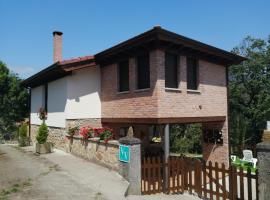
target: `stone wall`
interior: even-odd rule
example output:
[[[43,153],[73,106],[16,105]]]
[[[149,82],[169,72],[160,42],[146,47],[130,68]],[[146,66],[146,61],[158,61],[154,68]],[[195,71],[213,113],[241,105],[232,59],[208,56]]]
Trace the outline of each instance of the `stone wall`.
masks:
[[[101,120],[100,118],[87,118],[83,119],[67,119],[66,122],[66,127],[68,130],[68,127],[77,126],[81,127],[84,126],[89,125],[95,127],[102,127]]]
[[[65,145],[64,141],[65,135],[65,128],[52,127],[48,127],[49,133],[47,141],[52,143],[54,147],[60,149],[64,149]],[[36,136],[38,132],[39,125],[33,125],[32,123],[31,128],[31,140],[32,144],[35,144],[36,142]]]
[[[75,155],[80,157],[91,161],[116,171],[120,171],[119,170],[118,151],[119,145],[118,141],[114,140],[108,141],[108,143],[105,143],[97,138],[91,138],[86,141],[81,138],[81,137],[76,136],[72,138],[68,137],[65,138],[65,151],[69,152]]]

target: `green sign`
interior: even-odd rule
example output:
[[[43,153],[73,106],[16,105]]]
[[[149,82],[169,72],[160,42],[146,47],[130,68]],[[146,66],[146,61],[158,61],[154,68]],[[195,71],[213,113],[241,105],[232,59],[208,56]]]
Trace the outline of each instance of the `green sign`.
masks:
[[[120,161],[129,163],[130,161],[130,147],[125,145],[120,145],[119,148],[119,159]]]

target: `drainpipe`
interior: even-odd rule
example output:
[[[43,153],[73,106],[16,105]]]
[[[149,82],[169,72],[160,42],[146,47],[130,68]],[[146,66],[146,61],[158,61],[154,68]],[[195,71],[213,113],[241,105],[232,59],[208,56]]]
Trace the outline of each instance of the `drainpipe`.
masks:
[[[31,88],[27,88],[29,89],[29,105],[28,103],[29,107],[29,131],[28,129],[29,133],[29,145],[30,147],[31,133]]]

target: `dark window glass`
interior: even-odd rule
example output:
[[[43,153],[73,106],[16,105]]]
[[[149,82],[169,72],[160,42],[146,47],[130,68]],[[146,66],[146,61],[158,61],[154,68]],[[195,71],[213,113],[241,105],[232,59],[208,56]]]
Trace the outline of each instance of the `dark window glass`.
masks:
[[[177,55],[172,54],[168,53],[166,53],[165,56],[165,87],[168,88],[178,88],[178,80],[177,76],[178,72],[177,67]]]
[[[140,89],[150,88],[150,71],[149,56],[148,54],[144,54],[137,57],[137,88]]]
[[[196,59],[191,58],[187,58],[187,89],[193,90],[197,90],[198,86],[198,63]]]
[[[118,67],[118,78],[119,92],[128,91],[129,89],[129,62],[128,60],[124,60],[126,61],[119,62]]]
[[[45,108],[44,108],[47,113],[48,109],[48,84],[45,84],[45,89],[44,90],[45,96],[44,94],[45,98]]]

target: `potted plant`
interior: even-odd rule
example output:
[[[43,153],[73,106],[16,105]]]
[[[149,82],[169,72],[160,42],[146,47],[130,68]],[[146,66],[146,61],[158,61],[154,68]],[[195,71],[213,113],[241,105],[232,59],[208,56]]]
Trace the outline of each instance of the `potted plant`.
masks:
[[[77,126],[73,126],[75,127],[69,127],[68,131],[68,135],[71,137],[72,137],[78,133],[79,129],[79,127]]]
[[[105,128],[100,128],[96,129],[96,136],[97,136],[106,143],[113,138],[113,130],[107,127],[103,127]]]
[[[94,134],[93,128],[89,126],[85,126],[80,129],[80,134],[83,138],[85,140],[89,140],[87,139],[93,137],[93,132]]]
[[[27,125],[26,123],[22,123],[19,128],[19,146],[23,147],[29,145],[29,138],[27,136]]]
[[[36,137],[37,142],[36,145],[36,153],[42,154],[47,153],[51,153],[52,151],[51,143],[48,143],[47,140],[48,134],[48,130],[47,125],[43,122],[39,128],[38,131],[38,133]]]

